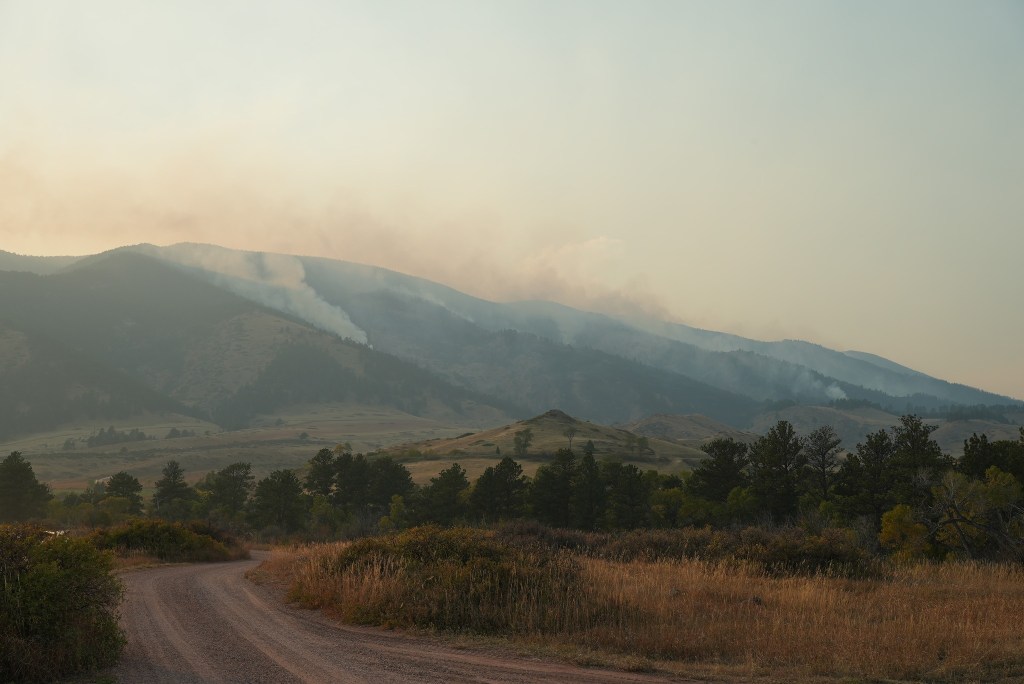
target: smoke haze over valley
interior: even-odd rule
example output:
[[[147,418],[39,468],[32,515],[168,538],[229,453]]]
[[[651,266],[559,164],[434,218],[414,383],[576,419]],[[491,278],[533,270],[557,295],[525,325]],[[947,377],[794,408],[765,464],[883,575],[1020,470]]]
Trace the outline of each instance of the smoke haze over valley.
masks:
[[[239,3],[148,6],[117,0],[89,4],[0,2],[0,249],[23,254],[82,255],[130,244],[210,243],[275,255],[310,255],[378,266],[440,282],[473,296],[498,302],[546,301],[627,318],[643,330],[669,321],[761,340],[803,339],[829,348],[875,354],[937,377],[1011,396],[1024,397],[1024,330],[1017,263],[1022,249],[1024,109],[1022,10],[1015,2],[992,2],[982,12],[953,3],[827,5],[786,1],[781,6],[650,3],[639,6],[574,2],[507,6],[399,3],[391,9],[309,0],[295,8]],[[373,342],[349,312],[311,285],[310,263],[288,256],[244,257],[215,266],[182,252],[179,261],[220,274],[220,284],[342,337]],[[811,346],[767,346],[711,335],[705,349],[762,354],[801,365]],[[811,392],[839,399],[862,376],[841,374],[848,361],[831,356],[833,367],[813,366],[833,380],[790,377]],[[878,391],[900,393],[877,376],[871,382]],[[860,369],[879,375],[871,360],[859,355]]]

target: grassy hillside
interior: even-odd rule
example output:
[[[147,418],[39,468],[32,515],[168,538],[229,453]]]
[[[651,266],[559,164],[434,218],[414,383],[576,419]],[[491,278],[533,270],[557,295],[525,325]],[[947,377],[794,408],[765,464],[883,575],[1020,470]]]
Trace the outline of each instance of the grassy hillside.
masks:
[[[80,490],[93,481],[125,469],[139,479],[148,490],[160,476],[161,468],[171,459],[179,461],[191,482],[208,472],[238,461],[251,462],[256,477],[263,477],[273,470],[301,468],[321,448],[347,443],[354,451],[366,453],[402,444],[479,429],[481,415],[462,423],[437,421],[404,413],[391,408],[338,403],[290,406],[275,415],[258,417],[251,428],[225,432],[212,423],[174,414],[141,414],[127,419],[110,421],[118,431],[137,429],[158,439],[89,448],[82,441],[105,424],[85,420],[67,424],[46,433],[0,441],[0,453],[21,450],[31,462],[37,477],[58,491]],[[426,481],[440,470],[442,466],[421,468],[421,481]],[[166,439],[171,428],[191,432],[191,436]],[[68,438],[77,441],[75,450],[64,450],[62,446]]]
[[[758,435],[736,429],[726,424],[698,414],[684,415],[674,415],[660,414],[641,419],[621,426],[625,429],[636,434],[668,441],[678,442],[691,447],[697,447],[706,440],[717,438],[729,438],[748,443],[754,441]]]
[[[626,430],[576,419],[559,410],[551,410],[532,418],[490,429],[396,446],[386,452],[406,462],[414,472],[431,470],[433,475],[446,465],[434,466],[434,462],[448,463],[457,461],[472,474],[493,464],[503,456],[511,456],[521,461],[525,471],[531,472],[557,450],[569,447],[569,433],[572,432],[572,447],[578,454],[590,440],[595,446],[595,458],[617,460],[633,463],[644,469],[652,468],[665,472],[678,472],[691,467],[705,456],[698,449],[669,441],[647,438],[646,449],[640,436]],[[528,429],[532,432],[532,440],[525,459],[515,455],[515,434]]]

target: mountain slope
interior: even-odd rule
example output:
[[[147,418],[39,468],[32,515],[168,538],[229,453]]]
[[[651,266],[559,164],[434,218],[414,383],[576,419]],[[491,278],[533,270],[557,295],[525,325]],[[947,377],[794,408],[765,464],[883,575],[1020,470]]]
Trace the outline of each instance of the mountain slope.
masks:
[[[157,398],[235,428],[289,405],[325,402],[367,402],[426,417],[478,415],[494,420],[537,413],[554,406],[591,421],[621,424],[655,414],[702,414],[735,426],[747,426],[769,401],[816,405],[839,399],[865,400],[896,412],[952,405],[1011,403],[1008,398],[938,380],[868,353],[835,351],[801,341],[763,342],[647,319],[618,319],[549,302],[492,303],[429,281],[370,266],[318,258],[247,252],[185,243],[166,248],[140,245],[90,257],[51,261],[0,253],[0,262],[18,270],[0,272],[0,322],[10,334],[0,338],[0,358],[20,359],[41,340],[50,340],[49,363],[76,356],[66,373],[78,378],[83,363],[99,369],[93,374],[133,384],[134,403],[152,407]],[[94,379],[52,391],[51,401],[69,393],[109,395]],[[154,394],[147,400],[137,393],[143,389]]]
[[[101,423],[147,411],[196,415],[195,411],[147,386],[142,382],[119,370],[76,352],[60,341],[19,330],[6,323],[0,323],[0,440],[23,434],[44,431],[77,418],[87,418]]]
[[[26,347],[41,355],[47,348],[39,340],[62,340],[44,360],[51,366],[63,364],[71,387],[78,381],[83,396],[111,394],[96,375],[135,389],[122,392],[125,401],[137,411],[184,406],[196,414],[211,415],[228,427],[242,426],[253,417],[291,404],[324,401],[345,401],[387,405],[433,417],[483,411],[497,420],[519,410],[509,403],[456,387],[412,364],[317,329],[297,319],[255,303],[156,260],[133,252],[121,251],[77,262],[70,270],[44,277],[26,273],[0,272],[0,318],[10,332],[0,340],[0,358],[21,359]],[[0,388],[4,402],[20,401],[16,392],[42,371],[34,365],[22,363],[24,379]],[[42,394],[29,402],[22,388],[22,402],[33,415],[46,413]],[[29,428],[7,412],[0,419],[6,432]],[[70,418],[65,412],[54,411],[49,420],[31,424],[34,429]],[[81,382],[72,358],[80,359],[78,366],[100,369]],[[138,398],[143,389],[149,393],[146,402]]]

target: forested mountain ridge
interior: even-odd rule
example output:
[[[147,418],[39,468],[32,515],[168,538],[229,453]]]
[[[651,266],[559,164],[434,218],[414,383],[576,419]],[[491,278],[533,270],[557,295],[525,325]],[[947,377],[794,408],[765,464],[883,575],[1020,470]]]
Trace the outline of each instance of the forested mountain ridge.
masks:
[[[379,348],[426,365],[461,341],[468,329],[498,333],[512,329],[557,344],[599,351],[678,375],[758,401],[794,400],[802,403],[821,403],[838,399],[866,400],[900,410],[908,405],[931,408],[953,404],[997,404],[1013,401],[1008,397],[936,379],[877,356],[860,352],[838,352],[812,343],[791,340],[764,342],[642,317],[622,319],[543,301],[496,303],[470,296],[438,283],[372,266],[314,257],[291,257],[236,251],[204,245],[184,244],[161,248],[143,245],[135,248],[200,272],[216,281],[231,278],[249,283],[258,280],[267,283],[266,272],[287,269],[310,293],[342,312],[357,335]],[[426,334],[422,326],[436,319],[444,321]],[[408,348],[414,332],[407,325],[415,321],[415,348]],[[255,292],[249,287],[250,296],[269,298],[267,292]]]
[[[98,397],[60,414],[93,411],[98,419],[113,413],[112,391],[137,409],[187,411],[234,429],[293,404],[344,401],[393,407],[416,416],[489,415],[496,424],[556,407],[583,419],[607,424],[628,423],[655,414],[702,414],[737,428],[749,428],[770,403],[825,404],[837,400],[870,402],[893,413],[969,404],[1012,404],[1009,398],[941,381],[869,354],[838,352],[800,341],[761,342],[659,321],[617,319],[548,302],[493,303],[423,279],[369,266],[318,258],[236,251],[211,246],[186,244],[167,247],[141,245],[83,258],[37,258],[0,253],[0,294],[0,359],[21,359],[0,367],[0,402],[9,408],[3,429],[15,432],[61,421],[24,421],[46,403],[66,404],[66,397]],[[44,396],[24,391],[45,355],[79,359],[65,374],[71,379],[85,372],[83,363],[104,378],[118,378],[117,392],[89,381],[43,382]]]
[[[390,405],[428,415],[458,414],[479,404],[499,418],[517,409],[455,386],[405,361],[316,329],[295,318],[253,302],[151,258],[130,252],[119,252],[84,261],[51,276],[0,271],[0,358],[12,359],[0,371],[0,405],[9,409],[0,415],[0,432],[9,435],[50,428],[76,418],[108,419],[146,410],[176,411],[212,418],[225,427],[240,427],[259,414],[292,404],[325,401],[349,401]]]

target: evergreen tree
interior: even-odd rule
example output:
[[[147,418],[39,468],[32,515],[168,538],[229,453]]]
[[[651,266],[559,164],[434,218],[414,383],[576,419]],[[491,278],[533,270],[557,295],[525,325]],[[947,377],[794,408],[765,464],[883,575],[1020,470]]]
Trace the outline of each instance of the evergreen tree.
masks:
[[[328,498],[334,493],[335,479],[337,472],[337,465],[334,452],[329,449],[323,448],[309,462],[309,469],[304,483],[306,491],[314,495],[318,495]]]
[[[47,502],[53,497],[47,485],[38,482],[30,463],[23,458],[20,452],[14,451],[0,463],[0,522],[14,522],[44,516]]]
[[[806,485],[809,492],[819,501],[825,501],[829,500],[839,466],[839,457],[841,440],[833,427],[828,424],[812,431],[807,437],[804,444],[807,461],[807,470]]]
[[[786,421],[780,421],[749,447],[750,485],[752,492],[762,504],[762,508],[779,522],[791,518],[797,513],[799,484],[802,478],[806,459],[803,450],[803,442],[796,434],[791,424]]]
[[[937,429],[937,425],[926,425],[920,417],[913,415],[903,415],[900,420],[900,424],[892,428],[894,451],[892,461],[892,467],[894,471],[893,494],[898,502],[914,506],[927,506],[933,501],[932,488],[940,482],[945,473],[953,468],[953,460],[944,454],[936,441],[930,435]]]
[[[687,491],[694,496],[710,501],[724,503],[733,489],[737,487],[745,487],[748,483],[748,477],[745,470],[749,462],[747,456],[748,446],[731,438],[716,438],[705,443],[701,448],[708,456],[696,466],[686,484]]]
[[[604,512],[606,495],[605,488],[605,483],[602,478],[601,471],[592,454],[585,451],[573,476],[571,505],[572,523],[574,527],[585,530],[594,530],[600,528]]]
[[[466,503],[463,499],[463,492],[470,486],[464,470],[458,463],[454,463],[448,468],[443,470],[435,477],[431,479],[429,484],[421,490],[419,498],[420,506],[419,516],[422,521],[448,525],[464,518],[466,513]]]
[[[209,505],[211,510],[218,510],[230,513],[238,512],[243,510],[253,489],[255,478],[251,473],[252,467],[250,463],[236,462],[214,473],[212,479],[209,483]]]
[[[368,465],[368,479],[367,504],[372,510],[382,512],[387,511],[392,497],[398,495],[407,499],[413,492],[415,488],[411,475],[406,467],[390,457],[385,456],[373,459]]]
[[[138,479],[124,471],[121,471],[110,477],[105,486],[105,497],[119,497],[128,500],[128,513],[135,514],[141,514],[143,501],[141,496],[142,486]]]
[[[959,471],[976,479],[984,479],[986,471],[993,466],[998,467],[1001,471],[1013,474],[1018,481],[1024,482],[1024,428],[1021,428],[1022,435],[1020,440],[1000,440],[990,441],[985,434],[980,435],[974,434],[964,442],[963,455],[957,465]]]
[[[497,465],[488,467],[476,482],[469,498],[470,505],[475,515],[488,522],[518,518],[523,515],[528,482],[522,472],[521,466],[510,457],[504,457]]]
[[[559,449],[550,462],[539,467],[534,477],[531,489],[531,502],[534,515],[540,522],[556,527],[568,527],[572,525],[571,504],[573,489],[573,481],[576,471],[576,460],[574,454],[567,449]]]
[[[155,491],[152,498],[154,511],[157,516],[170,520],[186,519],[192,515],[191,504],[196,498],[195,491],[185,481],[183,469],[177,461],[171,459],[162,470],[162,478],[155,483]]]
[[[367,505],[370,485],[370,470],[369,463],[362,453],[353,456],[350,452],[344,452],[337,457],[335,464],[336,470],[334,500],[336,505],[350,512],[360,511]]]
[[[645,525],[648,518],[649,489],[645,484],[643,473],[633,464],[606,461],[601,464],[601,478],[604,482],[607,494],[604,516],[604,524],[609,529],[634,529]]]
[[[896,447],[888,430],[880,430],[868,435],[863,443],[858,443],[853,453],[848,455],[838,474],[836,491],[840,496],[839,507],[849,517],[863,516],[868,517],[875,529],[879,528],[883,514],[897,503],[893,493],[894,475],[893,460]]]
[[[295,532],[303,528],[305,524],[307,507],[302,484],[292,470],[277,470],[257,483],[250,505],[250,518],[256,527],[264,528],[274,526],[287,533]]]

